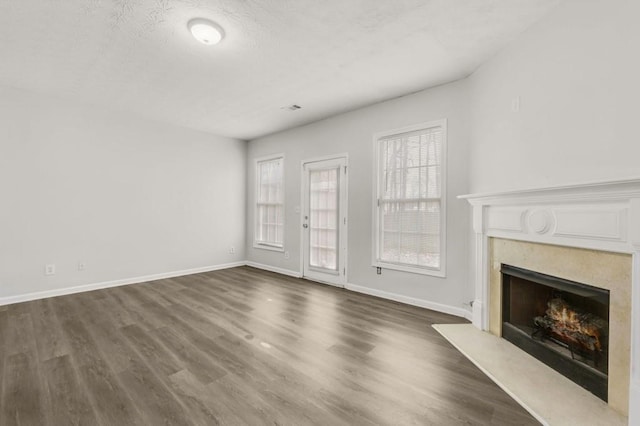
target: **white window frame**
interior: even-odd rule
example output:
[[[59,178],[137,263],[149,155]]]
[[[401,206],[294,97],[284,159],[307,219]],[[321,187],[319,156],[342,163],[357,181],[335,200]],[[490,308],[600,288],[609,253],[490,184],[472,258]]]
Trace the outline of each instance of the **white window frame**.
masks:
[[[284,246],[286,227],[286,214],[285,201],[286,197],[285,184],[285,155],[282,153],[256,158],[254,167],[255,173],[255,180],[254,211],[254,228],[253,247],[259,249],[281,252],[285,251]],[[259,209],[258,209],[260,190],[260,176],[259,167],[261,163],[273,161],[276,160],[280,160],[282,164],[282,201],[283,223],[283,241],[281,245],[273,243],[269,243],[258,241],[257,238],[259,225]]]
[[[373,192],[372,251],[372,266],[376,267],[445,278],[446,274],[446,232],[447,180],[447,119],[442,119],[377,133],[373,134],[373,146],[374,156],[373,179],[374,185]],[[380,260],[380,209],[378,201],[382,195],[380,186],[382,169],[379,146],[380,140],[404,133],[428,129],[439,126],[442,130],[441,186],[440,233],[440,267],[436,268],[411,265]]]

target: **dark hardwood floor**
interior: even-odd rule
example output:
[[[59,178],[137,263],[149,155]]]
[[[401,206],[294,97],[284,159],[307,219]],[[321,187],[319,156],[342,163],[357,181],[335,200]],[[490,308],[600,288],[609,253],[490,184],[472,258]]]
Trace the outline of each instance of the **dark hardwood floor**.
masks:
[[[461,322],[455,317],[246,267],[242,267],[0,307],[0,425],[214,425],[218,424],[337,425],[452,425],[469,424],[521,425],[538,424],[532,417],[430,327],[432,323]]]

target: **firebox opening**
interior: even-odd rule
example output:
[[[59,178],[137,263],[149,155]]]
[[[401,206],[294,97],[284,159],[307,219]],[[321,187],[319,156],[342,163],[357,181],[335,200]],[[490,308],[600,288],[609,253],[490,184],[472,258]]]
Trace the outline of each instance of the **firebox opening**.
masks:
[[[609,291],[579,283],[503,264],[501,269],[503,290],[502,329],[503,337],[601,398],[606,401],[608,390],[608,345]]]

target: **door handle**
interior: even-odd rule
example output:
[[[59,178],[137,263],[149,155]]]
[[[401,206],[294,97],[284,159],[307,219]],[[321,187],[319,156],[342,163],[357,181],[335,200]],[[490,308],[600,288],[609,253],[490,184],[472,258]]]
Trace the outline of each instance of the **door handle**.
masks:
[[[304,227],[302,228],[306,228],[304,229],[308,228],[308,223],[307,225],[306,223],[302,225]]]

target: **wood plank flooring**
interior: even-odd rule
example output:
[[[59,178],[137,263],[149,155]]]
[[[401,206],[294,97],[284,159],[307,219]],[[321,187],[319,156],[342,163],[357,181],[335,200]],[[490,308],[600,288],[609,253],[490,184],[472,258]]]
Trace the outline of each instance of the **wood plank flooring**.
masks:
[[[0,425],[313,425],[535,425],[536,421],[437,333],[430,324],[462,322],[459,318],[247,267],[236,268],[0,307]]]

